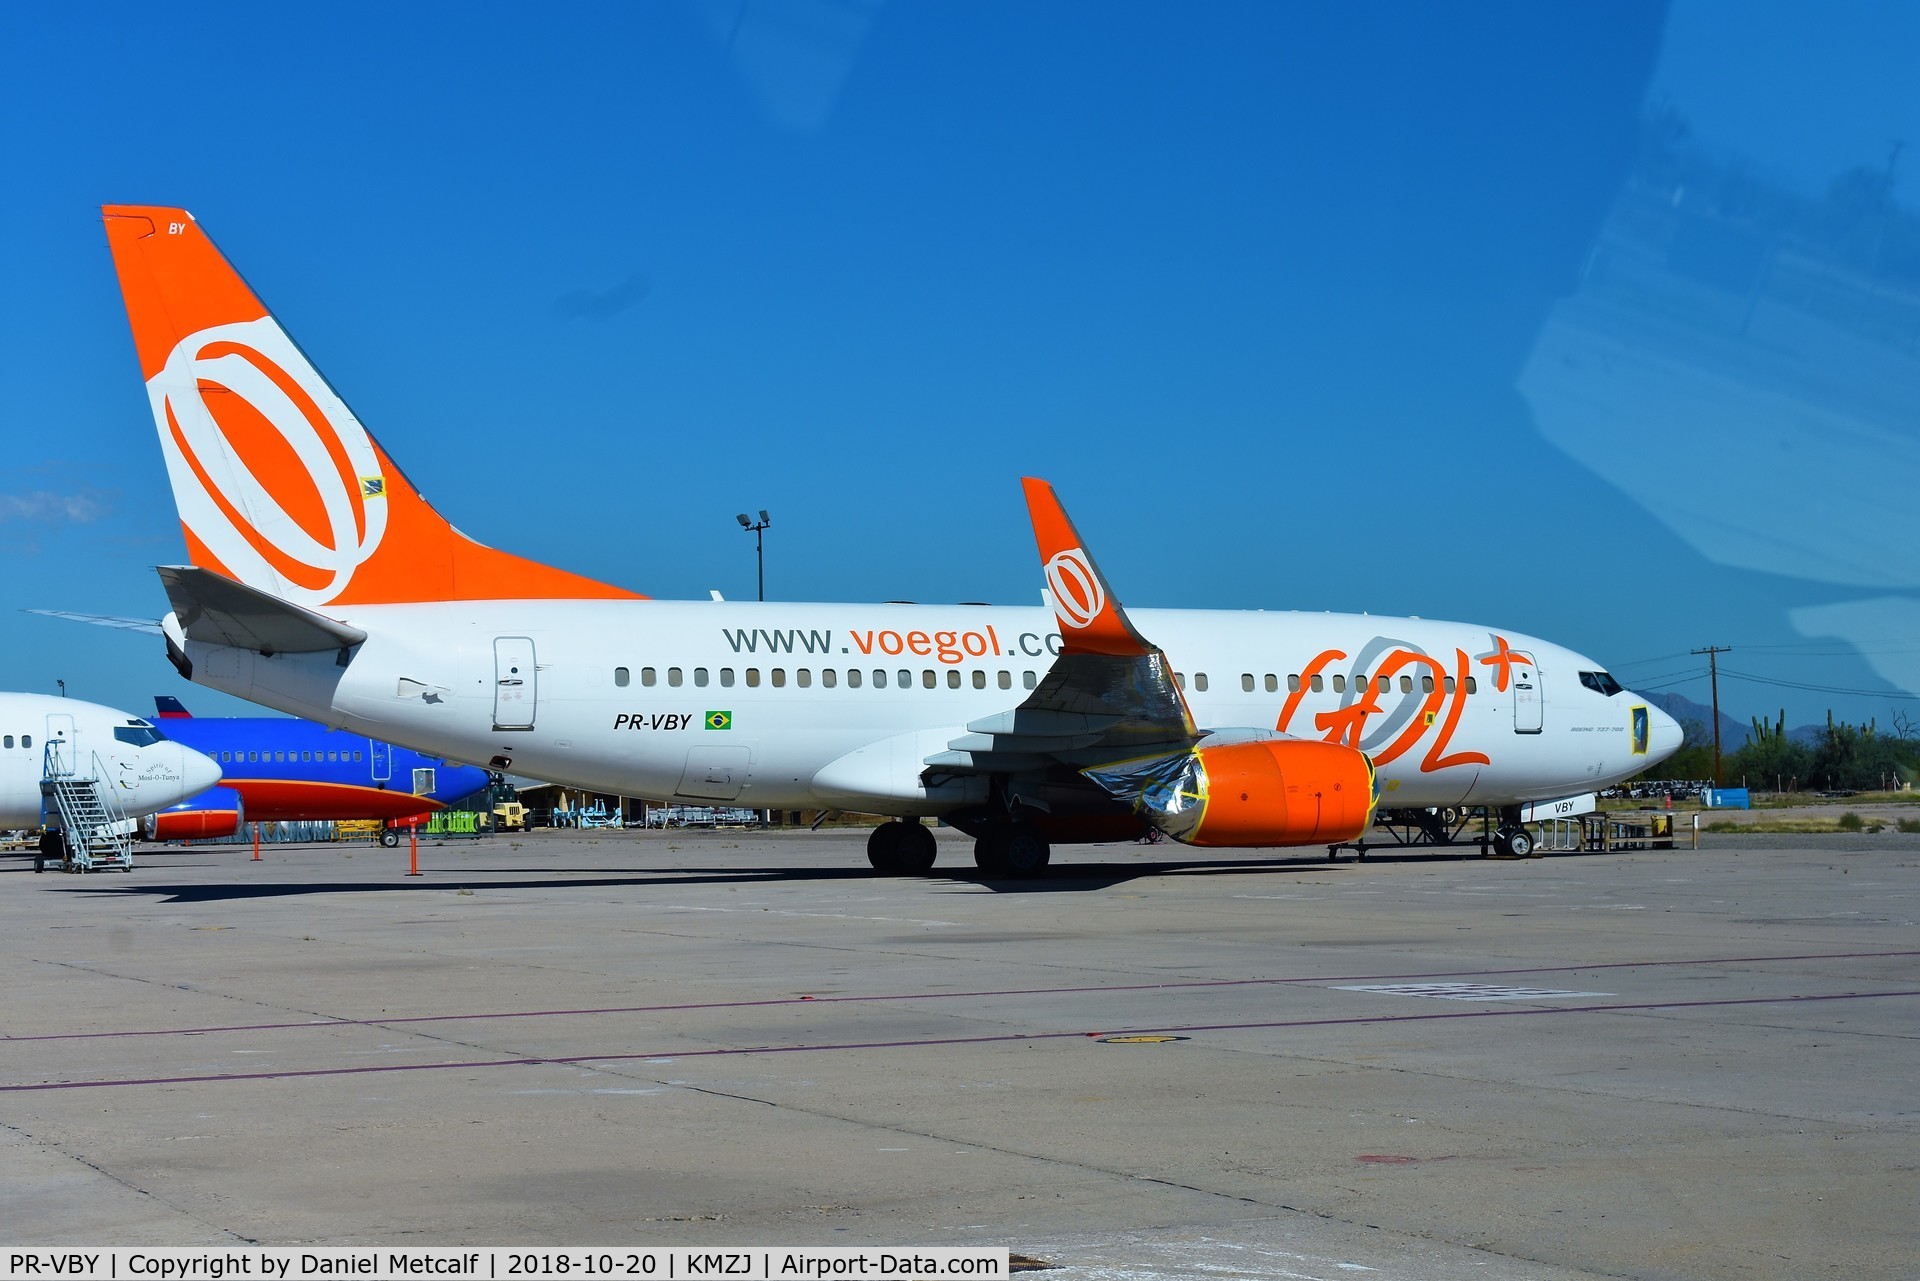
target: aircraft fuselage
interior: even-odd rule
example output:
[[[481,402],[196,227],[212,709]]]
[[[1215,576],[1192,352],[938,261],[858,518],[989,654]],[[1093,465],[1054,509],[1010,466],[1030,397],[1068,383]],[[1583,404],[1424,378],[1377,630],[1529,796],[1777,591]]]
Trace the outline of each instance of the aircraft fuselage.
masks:
[[[489,601],[353,607],[335,615],[370,634],[342,667],[334,653],[274,655],[188,642],[194,680],[264,704],[449,757],[483,764],[506,757],[514,771],[588,788],[660,799],[725,799],[760,808],[840,806],[901,815],[943,813],[960,793],[927,788],[924,761],[977,720],[1013,707],[1050,666],[1061,642],[1050,610],[1014,607],[644,601]],[[1499,805],[1570,794],[1627,778],[1678,744],[1672,721],[1627,691],[1603,692],[1603,666],[1540,638],[1468,624],[1362,615],[1134,609],[1131,616],[1168,651],[1198,726],[1257,726],[1361,748],[1376,761],[1385,806]],[[898,762],[863,763],[858,796],[837,783],[836,761],[890,739],[899,741]],[[695,778],[705,760],[721,762],[718,781]]]

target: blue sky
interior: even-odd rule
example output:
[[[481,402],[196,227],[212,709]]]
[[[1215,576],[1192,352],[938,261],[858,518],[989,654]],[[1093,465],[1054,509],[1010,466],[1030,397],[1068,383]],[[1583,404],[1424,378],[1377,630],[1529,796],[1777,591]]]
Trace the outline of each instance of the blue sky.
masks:
[[[1895,568],[1863,579],[1829,537],[1807,536],[1776,558],[1740,519],[1755,508],[1830,531],[1859,471],[1905,476],[1828,450],[1817,431],[1792,442],[1827,470],[1746,451],[1651,425],[1571,417],[1522,372],[1592,306],[1592,255],[1616,223],[1645,103],[1673,103],[1702,143],[1815,196],[1846,166],[1883,163],[1891,139],[1920,140],[1920,19],[1902,6],[1634,5],[911,5],[868,0],[687,0],[538,12],[519,6],[12,6],[0,20],[0,104],[14,195],[0,209],[13,460],[0,487],[0,556],[7,605],[150,616],[165,609],[151,566],[184,557],[98,218],[100,203],[180,203],[193,212],[431,501],[475,538],[661,597],[752,596],[754,557],[733,513],[767,507],[767,591],[778,599],[1035,601],[1040,583],[1017,477],[1049,477],[1129,604],[1351,610],[1472,619],[1545,636],[1596,656],[1625,680],[1707,697],[1695,646],[1730,644],[1729,670],[1845,694],[1722,679],[1728,710],[1862,718],[1920,706],[1920,591],[1910,506],[1878,502],[1863,534]],[[177,680],[152,640],[18,613],[0,624],[9,684],[145,708],[155,692],[218,711],[242,706]],[[1626,311],[1608,329],[1717,388],[1741,365]],[[1911,454],[1910,356],[1871,366],[1892,411],[1846,429]],[[1807,340],[1803,381],[1765,394],[1826,408],[1822,341]]]

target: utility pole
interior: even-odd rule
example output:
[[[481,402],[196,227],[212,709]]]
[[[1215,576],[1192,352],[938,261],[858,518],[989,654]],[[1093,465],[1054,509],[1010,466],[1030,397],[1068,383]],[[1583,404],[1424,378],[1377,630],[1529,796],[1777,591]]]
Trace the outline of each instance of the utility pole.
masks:
[[[1717,655],[1722,652],[1729,652],[1732,647],[1722,646],[1709,646],[1691,651],[1693,655],[1705,654],[1709,657],[1710,663],[1714,741],[1714,782],[1716,789],[1722,787],[1722,753],[1720,715],[1717,688]]]

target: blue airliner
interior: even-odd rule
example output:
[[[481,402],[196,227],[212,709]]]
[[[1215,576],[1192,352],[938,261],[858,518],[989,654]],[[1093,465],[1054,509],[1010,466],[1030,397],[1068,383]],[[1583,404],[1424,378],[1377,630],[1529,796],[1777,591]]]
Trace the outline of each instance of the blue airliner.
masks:
[[[382,839],[394,844],[397,831],[487,787],[488,772],[305,720],[280,717],[193,717],[175,697],[158,695],[156,726],[166,737],[211,757],[222,768],[222,784],[148,819],[148,836],[159,841],[232,835],[247,821],[378,819],[388,822]]]

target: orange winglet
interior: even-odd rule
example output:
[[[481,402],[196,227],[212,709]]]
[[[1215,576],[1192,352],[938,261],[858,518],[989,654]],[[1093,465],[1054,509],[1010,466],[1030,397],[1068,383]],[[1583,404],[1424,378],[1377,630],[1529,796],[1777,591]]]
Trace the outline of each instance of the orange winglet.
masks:
[[[637,594],[486,547],[458,532],[419,494],[185,210],[165,207],[105,206],[103,218],[192,563],[253,587],[311,607],[479,599],[641,599]]]
[[[1142,656],[1155,651],[1133,627],[1048,482],[1031,477],[1022,479],[1036,541],[1061,634],[1063,653],[1086,653],[1120,657]]]

